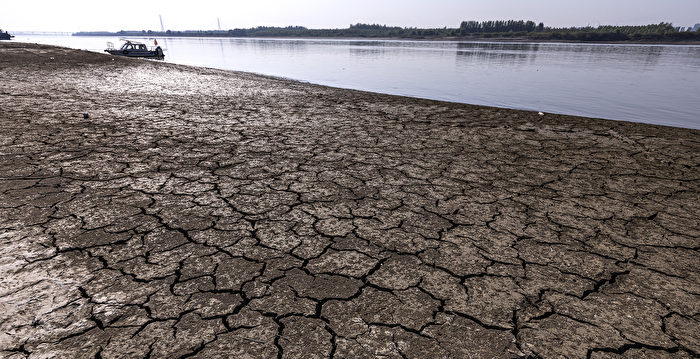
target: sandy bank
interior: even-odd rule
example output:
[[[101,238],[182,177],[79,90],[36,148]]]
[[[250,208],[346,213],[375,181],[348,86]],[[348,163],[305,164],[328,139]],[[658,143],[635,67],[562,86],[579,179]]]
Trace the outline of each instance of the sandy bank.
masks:
[[[0,42],[0,357],[168,358],[195,355],[203,357],[469,358],[516,357],[690,357],[699,355],[700,275],[698,271],[700,243],[700,131],[685,129],[491,108],[343,90],[248,74],[144,61],[40,45]]]

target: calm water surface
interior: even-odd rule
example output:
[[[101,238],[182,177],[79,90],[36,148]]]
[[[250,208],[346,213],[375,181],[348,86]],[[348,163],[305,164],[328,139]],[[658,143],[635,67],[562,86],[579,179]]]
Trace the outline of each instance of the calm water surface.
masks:
[[[466,103],[668,125],[700,129],[700,46],[594,44],[471,42],[372,40],[197,38],[159,38],[158,42],[165,50],[166,62],[260,73],[338,87]],[[38,36],[17,35],[14,41],[36,42],[97,51],[102,51],[109,40],[119,47],[120,39],[105,37]],[[152,39],[131,38],[152,44]]]

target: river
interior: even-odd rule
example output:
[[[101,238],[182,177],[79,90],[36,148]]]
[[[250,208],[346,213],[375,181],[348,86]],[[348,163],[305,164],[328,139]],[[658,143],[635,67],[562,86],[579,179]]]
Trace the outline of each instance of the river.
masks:
[[[258,73],[337,87],[473,104],[503,107],[700,129],[700,45],[665,45],[430,41],[334,39],[170,38],[156,38],[165,51],[165,62]],[[13,41],[33,42],[102,52],[109,40],[119,47],[119,38],[31,35],[18,34]],[[154,38],[129,38],[151,44]]]

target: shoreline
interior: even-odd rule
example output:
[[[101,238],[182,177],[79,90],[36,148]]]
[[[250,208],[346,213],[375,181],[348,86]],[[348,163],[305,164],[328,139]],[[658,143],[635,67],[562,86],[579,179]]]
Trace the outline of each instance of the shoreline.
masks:
[[[698,356],[696,313],[700,312],[700,275],[696,268],[700,245],[699,212],[700,130],[524,111],[349,90],[249,73],[126,58],[47,45],[0,43],[0,148],[0,357],[175,357],[197,355],[204,357],[470,357],[583,357],[614,352],[633,357]]]
[[[228,71],[234,73],[238,73],[247,74],[269,78],[325,87],[341,90],[358,91],[372,94],[402,97],[408,99],[416,99],[440,102],[476,106],[480,106],[488,108],[506,109],[518,111],[531,112],[537,113],[541,111],[537,109],[532,109],[508,107],[502,107],[464,102],[454,101],[443,99],[413,96],[403,95],[360,89],[341,87],[323,84],[282,76],[278,76],[255,72],[238,70],[223,69],[201,65],[190,65],[173,63],[166,60],[163,62],[173,65],[221,71]],[[646,124],[658,126],[670,127],[695,130],[700,130],[696,128],[657,123],[640,122],[638,121],[599,117],[588,116],[584,114],[576,114],[552,112],[543,112],[548,115],[567,116],[582,118],[596,119],[598,120]],[[15,41],[11,43],[19,44],[36,45],[46,46],[83,51],[88,51],[92,53],[101,54],[107,56],[113,56],[100,51],[95,50],[77,49],[55,45],[48,45],[30,42],[19,42]],[[268,38],[271,40],[287,40],[284,38]]]

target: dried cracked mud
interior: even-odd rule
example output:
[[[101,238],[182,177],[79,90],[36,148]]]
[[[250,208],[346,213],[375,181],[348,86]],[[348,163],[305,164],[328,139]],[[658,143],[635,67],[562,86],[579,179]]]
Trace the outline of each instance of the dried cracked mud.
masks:
[[[0,46],[0,358],[510,358],[691,358],[700,354],[700,131],[455,104],[337,89],[242,73],[182,66],[37,45],[5,43]]]

